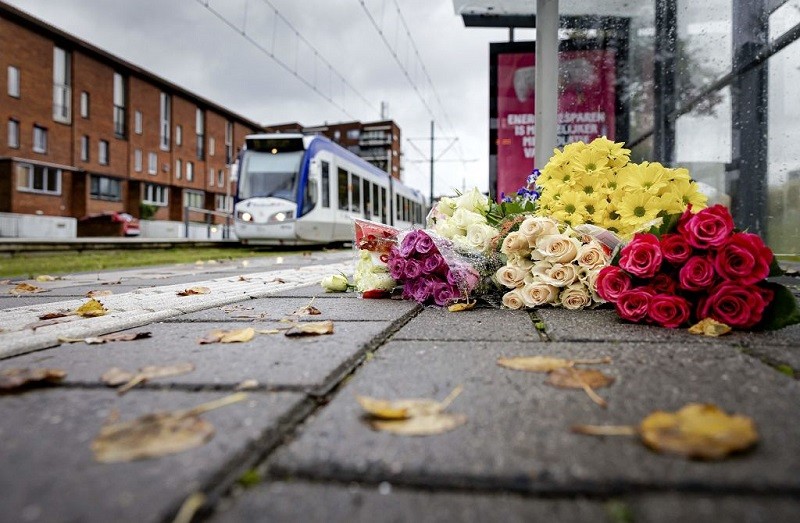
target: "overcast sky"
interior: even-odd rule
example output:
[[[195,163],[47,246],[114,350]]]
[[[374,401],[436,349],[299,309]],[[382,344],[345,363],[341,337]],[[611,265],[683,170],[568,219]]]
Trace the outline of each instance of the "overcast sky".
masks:
[[[265,124],[298,121],[307,126],[353,120],[372,121],[380,118],[380,102],[388,102],[388,116],[400,125],[403,136],[404,182],[429,194],[429,164],[417,162],[428,158],[430,142],[408,139],[429,137],[430,114],[367,16],[359,0],[135,0],[4,0],[30,14],[252,120]],[[437,119],[436,134],[444,139],[435,141],[436,156],[450,143],[446,138],[458,137],[459,142],[448,150],[435,168],[435,195],[447,193],[453,188],[477,186],[483,191],[488,190],[488,61],[489,41],[508,41],[507,29],[464,28],[461,18],[454,13],[452,0],[397,0],[436,91],[432,93],[398,17],[393,0],[365,0],[365,5],[398,55]],[[330,73],[321,59],[315,59],[311,47],[296,37],[282,18],[277,21],[270,3],[325,60],[346,78],[352,90]],[[291,73],[254,45],[247,38],[283,59]],[[335,101],[330,103],[307,83]]]

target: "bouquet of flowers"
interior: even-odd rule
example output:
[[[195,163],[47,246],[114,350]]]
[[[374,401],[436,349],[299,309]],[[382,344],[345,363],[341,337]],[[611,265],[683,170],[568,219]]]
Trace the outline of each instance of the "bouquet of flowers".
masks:
[[[506,264],[496,272],[495,277],[498,283],[511,290],[505,293],[502,299],[503,305],[512,309],[531,308],[547,304],[576,310],[605,301],[594,292],[594,283],[600,272],[609,262],[613,246],[605,245],[586,230],[580,231],[546,217],[530,216],[520,223],[518,230],[510,232],[505,236],[500,250],[506,257]]]
[[[487,253],[491,250],[492,242],[498,231],[489,223],[487,217],[492,207],[490,200],[477,189],[477,187],[454,198],[442,197],[432,209],[427,218],[427,227],[439,236],[452,241],[456,245],[462,248]]]
[[[423,304],[432,302],[440,306],[446,306],[462,299],[467,300],[470,294],[476,290],[481,279],[480,273],[469,260],[455,251],[451,241],[437,236],[429,231],[418,229],[401,234],[400,246],[391,248],[388,257],[388,274],[402,285],[402,296],[406,299],[411,299]]]
[[[707,198],[700,192],[696,183],[690,179],[688,170],[682,168],[670,169],[656,162],[631,163],[629,159],[630,150],[623,148],[624,143],[615,143],[601,136],[588,144],[577,142],[566,145],[562,151],[556,150],[536,181],[539,192],[537,215],[549,217],[574,227],[583,223],[592,224],[617,233],[624,238],[629,238],[636,232],[648,228],[655,219],[671,214],[681,213],[691,204],[696,210],[705,207]]]
[[[736,231],[729,210],[721,205],[715,205],[693,214],[688,209],[676,220],[667,221],[659,231],[637,234],[620,252],[617,262],[601,270],[596,280],[597,292],[602,298],[614,304],[620,317],[631,322],[656,324],[664,327],[675,328],[708,318],[738,329],[774,329],[800,322],[800,313],[793,295],[783,286],[765,281],[768,276],[780,274],[772,252],[756,234]]]
[[[390,276],[387,264],[390,250],[397,244],[398,229],[375,222],[355,218],[355,237],[354,248],[357,249],[358,255],[354,275],[355,289],[367,298],[386,297],[397,286],[397,282]]]

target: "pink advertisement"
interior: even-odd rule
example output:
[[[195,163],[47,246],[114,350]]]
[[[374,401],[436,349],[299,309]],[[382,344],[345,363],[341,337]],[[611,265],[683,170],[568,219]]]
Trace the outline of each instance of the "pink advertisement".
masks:
[[[535,53],[502,53],[497,56],[497,194],[499,199],[501,193],[511,195],[524,185],[527,176],[534,167],[542,168],[550,157],[537,161],[534,157],[536,132],[535,117]],[[613,51],[609,50],[560,51],[560,67],[557,147],[576,141],[587,142],[604,135],[611,139],[615,138],[615,67]]]

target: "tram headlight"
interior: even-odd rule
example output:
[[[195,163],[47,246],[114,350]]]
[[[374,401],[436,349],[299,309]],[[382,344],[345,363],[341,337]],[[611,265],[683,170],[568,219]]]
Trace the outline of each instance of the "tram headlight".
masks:
[[[239,219],[240,219],[245,222],[249,222],[253,220],[253,219],[252,215],[248,212],[239,212]]]
[[[282,211],[271,215],[268,220],[271,222],[282,222],[288,219],[292,219],[294,215],[293,211]]]

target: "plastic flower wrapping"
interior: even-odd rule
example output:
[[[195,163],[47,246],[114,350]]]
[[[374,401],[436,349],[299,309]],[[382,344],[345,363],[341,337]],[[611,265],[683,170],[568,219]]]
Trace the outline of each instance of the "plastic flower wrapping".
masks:
[[[454,198],[446,197],[441,198],[428,215],[427,225],[430,230],[442,238],[450,240],[457,246],[465,250],[473,250],[484,253],[490,252],[493,246],[492,241],[498,234],[497,229],[490,224],[487,217],[492,207],[490,200],[477,189],[476,187]]]
[[[389,252],[397,243],[398,230],[392,227],[375,222],[355,218],[354,223],[355,236],[354,247],[358,253],[353,277],[355,284],[355,289],[365,297],[379,297],[388,296],[397,285],[396,281],[390,276],[387,265]]]

